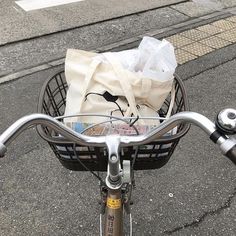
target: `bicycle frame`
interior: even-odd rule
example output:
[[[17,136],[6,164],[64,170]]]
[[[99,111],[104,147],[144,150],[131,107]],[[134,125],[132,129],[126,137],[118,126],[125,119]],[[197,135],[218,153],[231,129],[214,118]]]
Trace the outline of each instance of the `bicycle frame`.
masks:
[[[108,191],[106,207],[105,214],[105,225],[104,223],[105,228],[104,232],[104,236],[108,236],[123,235],[123,206],[121,194],[121,189],[115,190],[111,190],[109,189]]]
[[[64,136],[53,137],[62,143],[67,142],[71,140],[81,145],[86,145],[103,147],[107,145],[108,153],[108,171],[106,179],[107,194],[104,198],[105,210],[105,236],[121,236],[123,233],[123,211],[126,206],[129,213],[130,195],[127,200],[122,199],[122,185],[125,183],[132,184],[131,178],[126,178],[127,172],[130,176],[130,170],[123,165],[123,170],[121,170],[119,151],[120,147],[135,146],[149,143],[153,140],[163,135],[171,129],[182,123],[192,123],[201,128],[210,138],[214,142],[219,145],[220,148],[224,155],[228,157],[236,165],[236,141],[218,131],[213,123],[204,116],[193,112],[181,112],[171,117],[162,123],[155,129],[144,135],[134,136],[116,136],[118,135],[106,136],[92,137],[79,134],[49,116],[40,114],[34,114],[21,118],[8,128],[0,137],[0,157],[3,157],[7,150],[6,146],[8,146],[14,138],[27,128],[33,125],[44,125],[53,129]],[[234,110],[229,113],[236,116],[236,111]]]

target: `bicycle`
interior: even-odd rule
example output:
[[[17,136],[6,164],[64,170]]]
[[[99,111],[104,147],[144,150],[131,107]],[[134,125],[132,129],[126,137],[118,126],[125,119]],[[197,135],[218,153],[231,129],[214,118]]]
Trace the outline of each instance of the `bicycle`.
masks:
[[[236,164],[236,141],[227,135],[236,133],[236,110],[232,109],[227,109],[219,113],[216,125],[205,117],[197,113],[186,111],[188,108],[185,91],[180,79],[176,78],[176,93],[174,113],[168,120],[161,117],[162,121],[158,127],[145,134],[128,136],[113,135],[105,136],[89,136],[75,132],[60,122],[64,117],[60,116],[63,112],[63,105],[66,90],[66,86],[61,76],[61,72],[46,82],[42,90],[40,99],[42,106],[39,106],[39,111],[51,113],[50,116],[43,114],[34,114],[24,117],[17,121],[4,132],[0,137],[0,156],[3,157],[6,152],[6,148],[16,136],[32,125],[38,125],[38,131],[41,136],[48,141],[54,152],[60,161],[66,168],[78,171],[88,170],[92,172],[100,181],[101,202],[100,229],[100,235],[113,235],[123,235],[123,217],[125,212],[130,216],[130,230],[129,234],[132,235],[132,220],[130,206],[132,202],[131,196],[132,190],[135,184],[133,174],[133,170],[146,169],[153,169],[160,168],[167,163],[170,157],[174,151],[179,141],[188,131],[190,123],[194,124],[203,129],[213,142],[219,145],[222,152]],[[135,129],[135,121],[139,118],[130,118],[124,121],[138,133]],[[93,171],[107,171],[107,175],[105,181]],[[165,116],[169,103],[168,98],[164,106],[160,112]],[[165,136],[168,131],[173,130],[174,127],[178,127],[177,133]],[[51,81],[56,85],[56,90],[51,89]],[[117,120],[117,117],[110,117],[108,123],[112,119]],[[56,96],[61,97],[56,102]],[[59,116],[53,119],[51,116]],[[130,154],[127,159],[126,153]],[[93,157],[97,155],[97,159]]]

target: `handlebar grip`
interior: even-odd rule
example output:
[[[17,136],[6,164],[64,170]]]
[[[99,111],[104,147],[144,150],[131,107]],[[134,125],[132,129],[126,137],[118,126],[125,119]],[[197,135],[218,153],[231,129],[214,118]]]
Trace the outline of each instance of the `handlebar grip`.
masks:
[[[227,156],[236,166],[236,144],[224,155]]]
[[[0,159],[2,156],[3,158],[7,150],[6,146],[0,142]]]

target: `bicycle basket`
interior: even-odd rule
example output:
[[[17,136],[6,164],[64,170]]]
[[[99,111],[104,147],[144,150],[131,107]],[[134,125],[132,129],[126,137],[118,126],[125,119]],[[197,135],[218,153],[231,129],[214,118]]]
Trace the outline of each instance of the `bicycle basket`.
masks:
[[[55,132],[44,126],[38,126],[37,131],[42,138],[48,142],[54,153],[64,167],[76,171],[86,171],[81,162],[89,169],[95,171],[107,171],[107,153],[105,148],[97,148],[86,146],[76,146],[71,142],[61,143],[55,139]],[[161,167],[167,163],[174,151],[181,137],[185,135],[189,129],[189,125],[182,124],[177,127],[177,132],[172,135],[164,136],[153,142],[143,146],[123,148],[121,152],[121,161],[127,159],[135,160],[134,166],[134,170],[156,169]],[[67,84],[65,78],[64,71],[60,71],[48,79],[43,86],[40,94],[38,106],[38,112],[46,114],[54,117],[59,116],[63,116],[64,114],[66,103]],[[182,111],[189,110],[186,94],[183,83],[179,77],[175,76],[175,90],[176,92],[174,104],[172,111],[172,115]],[[160,116],[166,116],[170,102],[170,95],[165,101],[162,107],[158,112]]]

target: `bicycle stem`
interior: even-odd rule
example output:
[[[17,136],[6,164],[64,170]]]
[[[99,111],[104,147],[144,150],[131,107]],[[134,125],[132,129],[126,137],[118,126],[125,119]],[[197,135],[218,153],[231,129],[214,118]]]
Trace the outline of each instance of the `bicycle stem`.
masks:
[[[119,235],[119,236],[123,235],[123,207],[121,189],[123,183],[121,174],[120,161],[119,148],[120,150],[120,137],[112,135],[106,137],[106,144],[108,151],[108,170],[106,180],[106,184],[108,188],[106,203],[105,216],[106,214],[105,221],[104,235]]]
[[[120,167],[120,158],[119,154],[120,144],[120,136],[111,135],[106,137],[106,143],[108,150],[108,175],[106,181],[107,186],[111,189],[115,189],[120,188],[122,184],[122,180],[120,172],[121,168]]]

